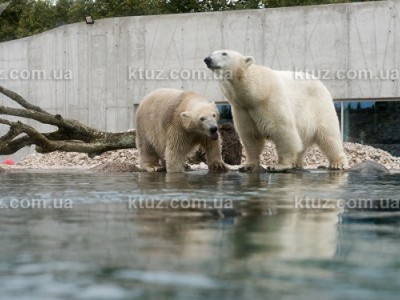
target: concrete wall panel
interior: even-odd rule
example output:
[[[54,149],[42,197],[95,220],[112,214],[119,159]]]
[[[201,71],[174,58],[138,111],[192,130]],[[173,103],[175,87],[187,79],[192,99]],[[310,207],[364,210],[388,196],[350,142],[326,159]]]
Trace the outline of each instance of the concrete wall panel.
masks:
[[[398,22],[393,16],[394,6],[394,2],[374,2],[366,6],[358,4],[349,7],[349,33],[350,37],[348,53],[349,57],[349,70],[366,70],[371,71],[371,78],[351,80],[349,82],[349,95],[362,98],[377,97],[393,97],[394,82],[380,77],[384,74],[394,69],[394,61],[395,57],[394,38],[398,33]]]

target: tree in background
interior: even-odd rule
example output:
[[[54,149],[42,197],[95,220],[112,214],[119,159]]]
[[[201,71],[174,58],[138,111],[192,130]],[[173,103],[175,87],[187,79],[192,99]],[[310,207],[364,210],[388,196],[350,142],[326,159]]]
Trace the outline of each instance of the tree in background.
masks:
[[[19,26],[19,23],[22,13],[27,6],[29,0],[13,0],[3,12],[0,16],[0,41],[5,41],[15,39],[17,38],[17,30]],[[11,0],[0,0],[0,3],[5,3]]]
[[[55,18],[56,26],[59,26],[67,24],[72,23],[75,21],[73,18],[71,18],[70,12],[75,1],[73,0],[58,0],[55,5]],[[79,21],[83,20],[80,17]]]
[[[277,7],[296,6],[316,5],[329,4],[345,3],[352,2],[362,2],[367,0],[355,0],[357,1],[351,0],[317,0],[319,1],[313,0],[262,0],[261,3],[262,7],[269,8]],[[248,2],[246,1],[239,1],[242,2]]]
[[[150,15],[173,13],[186,13],[220,11],[244,9],[256,9],[273,7],[294,6],[335,3],[352,2],[352,0],[0,0],[0,3],[11,1],[10,5],[6,9],[0,17],[0,42],[23,37],[35,34],[63,25],[83,21],[85,16],[90,15],[97,19],[112,17]]]
[[[17,31],[17,36],[22,37],[40,33],[41,32],[54,28],[56,24],[56,12],[52,3],[50,0],[43,0],[39,1],[28,1],[26,7],[24,8],[20,17],[19,24]]]
[[[144,15],[161,14],[165,12],[161,8],[164,1],[160,0],[97,0],[92,3],[92,16],[96,18],[96,19],[108,17],[125,16],[133,16]]]
[[[94,3],[92,0],[70,0],[67,2],[71,2],[71,5],[67,13],[67,17],[63,16],[60,14],[58,17],[60,21],[67,20],[67,23],[71,23],[82,22],[85,18],[85,16],[92,15],[93,17]],[[58,0],[56,4],[57,6],[60,1]],[[67,4],[63,5],[66,6]],[[64,19],[61,18],[64,17]]]

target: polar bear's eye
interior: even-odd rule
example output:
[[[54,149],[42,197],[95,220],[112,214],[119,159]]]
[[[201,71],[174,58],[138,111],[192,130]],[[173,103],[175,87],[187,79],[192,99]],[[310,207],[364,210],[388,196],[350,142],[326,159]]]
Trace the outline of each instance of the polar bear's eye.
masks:
[[[214,119],[216,116],[215,112],[213,115]]]
[[[226,52],[222,52],[223,57],[224,56],[227,56],[227,53]]]
[[[201,121],[205,121],[205,117],[201,117],[200,120]]]

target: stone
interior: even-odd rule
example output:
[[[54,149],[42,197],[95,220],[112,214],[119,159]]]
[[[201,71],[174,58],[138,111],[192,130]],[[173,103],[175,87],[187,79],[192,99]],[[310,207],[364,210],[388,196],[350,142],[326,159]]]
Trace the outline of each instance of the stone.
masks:
[[[242,156],[242,145],[240,141],[239,137],[232,123],[226,123],[219,126],[219,131],[221,136],[222,142],[222,157],[225,163],[232,165],[240,165]]]
[[[347,171],[349,172],[365,174],[373,175],[374,174],[389,174],[390,172],[384,165],[371,161],[366,161],[362,163],[354,166],[348,170]]]
[[[231,123],[226,123],[219,126],[219,132],[221,139],[221,146],[222,144],[221,154],[224,162],[230,165],[240,165],[242,156],[242,145],[240,141],[239,137],[234,127]],[[205,152],[202,148],[198,148],[188,159],[190,164],[198,164],[202,162],[206,162],[206,156]]]
[[[52,168],[70,168],[75,167],[84,168],[88,168],[94,165],[116,162],[116,157],[118,161],[125,159],[124,164],[138,164],[139,157],[136,149],[129,149],[103,153],[95,159],[89,158],[85,155],[85,159],[76,160],[77,153],[54,152],[46,154],[34,153],[30,154],[15,166],[22,168],[46,168],[52,166]],[[350,167],[360,165],[368,157],[375,157],[379,155],[379,159],[373,159],[374,162],[379,163],[389,170],[395,169],[400,170],[400,157],[395,157],[383,150],[374,148],[370,146],[353,143],[344,143],[345,150],[348,157]],[[319,166],[328,166],[328,162],[319,149],[316,147],[308,150],[305,156],[305,169],[315,169]],[[265,167],[270,166],[276,163],[278,159],[276,154],[274,142],[266,141],[265,150],[261,156],[261,164]],[[244,152],[237,150],[235,152],[239,157],[238,161],[244,159]],[[189,161],[190,164],[198,164],[202,161]],[[85,162],[81,167],[78,163],[82,160]],[[195,169],[201,169],[201,165],[193,167]],[[221,137],[223,134],[225,130],[221,130]]]

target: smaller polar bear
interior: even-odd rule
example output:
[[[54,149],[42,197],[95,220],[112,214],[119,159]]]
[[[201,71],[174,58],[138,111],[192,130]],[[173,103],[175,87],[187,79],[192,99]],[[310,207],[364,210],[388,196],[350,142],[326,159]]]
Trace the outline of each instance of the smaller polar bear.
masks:
[[[219,139],[217,123],[219,115],[215,103],[210,103],[199,95],[189,91],[185,91],[164,88],[156,90],[146,96],[139,105],[136,116],[136,144],[139,151],[140,159],[140,168],[148,172],[155,172],[164,170],[166,165],[167,173],[179,172],[183,172],[185,163],[187,156],[196,146],[201,145],[206,152],[206,157],[209,169],[213,171],[226,171],[227,167],[223,161],[221,155],[221,147]]]
[[[263,170],[260,165],[260,155],[264,149],[265,139],[270,139],[275,143],[279,159],[278,164],[272,169],[281,170],[303,167],[303,158],[306,151],[312,144],[317,144],[329,160],[329,168],[334,169],[342,169],[347,167],[347,162],[341,140],[339,123],[334,107],[331,95],[325,86],[319,80],[304,78],[305,74],[286,71],[276,71],[264,66],[254,64],[254,59],[250,56],[244,56],[236,51],[226,50],[222,50],[214,52],[204,59],[206,66],[216,74],[223,92],[228,100],[232,105],[232,112],[236,128],[246,151],[246,161],[240,170],[257,172]]]

